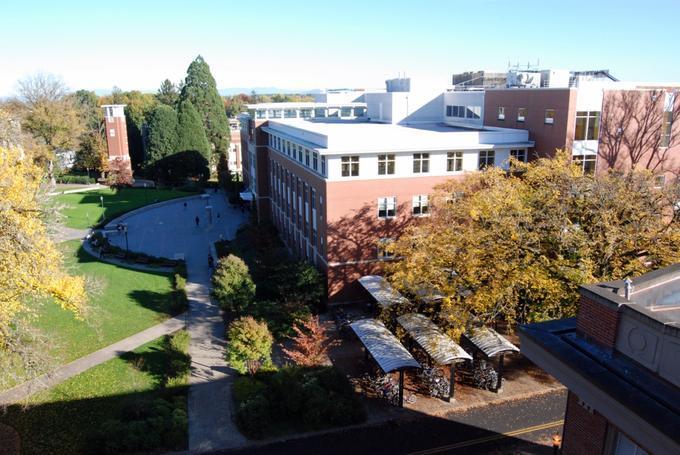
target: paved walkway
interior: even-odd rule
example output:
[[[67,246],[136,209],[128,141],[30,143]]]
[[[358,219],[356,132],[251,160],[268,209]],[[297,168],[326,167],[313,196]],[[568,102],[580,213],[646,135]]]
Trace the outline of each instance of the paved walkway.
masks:
[[[124,219],[128,226],[128,240],[130,250],[168,258],[184,257],[187,265],[188,278],[186,287],[189,303],[187,327],[191,337],[189,350],[192,360],[189,395],[189,451],[197,452],[240,447],[246,443],[246,439],[238,431],[231,414],[231,385],[236,373],[227,366],[224,359],[225,329],[219,307],[210,297],[210,272],[208,268],[208,254],[211,243],[221,238],[230,239],[234,237],[236,230],[246,219],[246,215],[230,207],[222,194],[210,193],[209,196],[186,199],[140,211]],[[114,233],[108,237],[111,243],[124,247],[125,238]]]
[[[154,326],[76,360],[61,367],[56,370],[19,385],[0,394],[0,406],[13,404],[33,394],[54,386],[93,367],[116,357],[126,352],[132,351],[142,345],[162,336],[176,331],[184,327],[186,323],[187,312]]]
[[[89,233],[89,229],[78,229],[67,227],[63,225],[58,225],[50,235],[51,239],[55,242],[58,243],[71,240],[77,240],[84,239]]]

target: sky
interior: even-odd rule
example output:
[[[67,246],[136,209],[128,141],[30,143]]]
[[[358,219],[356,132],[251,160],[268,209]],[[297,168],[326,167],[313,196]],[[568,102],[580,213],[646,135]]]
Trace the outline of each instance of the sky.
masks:
[[[455,0],[271,1],[153,1],[149,0],[83,1],[6,0],[0,6],[0,98],[15,94],[18,80],[39,71],[59,75],[70,89],[109,90],[115,86],[128,90],[154,91],[166,77],[175,82],[183,78],[188,65],[199,53],[208,62],[219,87],[274,87],[292,89],[337,88],[384,88],[384,80],[404,73],[418,84],[448,85],[452,73],[481,69],[506,71],[509,62],[555,69],[608,69],[621,80],[660,82],[680,81],[680,60],[677,51],[680,40],[676,31],[680,8],[680,0],[612,1]]]

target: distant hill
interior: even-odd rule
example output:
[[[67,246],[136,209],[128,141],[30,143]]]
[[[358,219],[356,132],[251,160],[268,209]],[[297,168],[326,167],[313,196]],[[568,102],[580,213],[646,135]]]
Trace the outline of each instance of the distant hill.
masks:
[[[286,89],[274,87],[230,87],[228,88],[223,88],[218,90],[222,96],[230,96],[243,93],[249,95],[254,90],[256,94],[260,95],[287,94],[314,94],[323,93],[323,90],[319,89]]]

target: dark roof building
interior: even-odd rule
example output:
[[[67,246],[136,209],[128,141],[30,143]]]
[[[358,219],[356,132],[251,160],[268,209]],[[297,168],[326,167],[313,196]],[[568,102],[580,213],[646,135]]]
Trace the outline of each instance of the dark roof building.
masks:
[[[680,263],[630,280],[602,283],[580,287],[580,308],[576,318],[522,326],[520,332],[522,353],[565,385],[569,390],[563,437],[563,454],[595,454],[680,454]]]

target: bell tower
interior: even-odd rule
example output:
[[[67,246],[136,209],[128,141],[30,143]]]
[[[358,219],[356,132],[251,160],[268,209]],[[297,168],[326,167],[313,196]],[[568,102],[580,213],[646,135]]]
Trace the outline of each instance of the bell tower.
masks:
[[[111,169],[126,170],[131,174],[132,171],[129,153],[127,133],[124,111],[125,105],[103,105],[105,120],[106,136],[108,151],[109,166]]]

